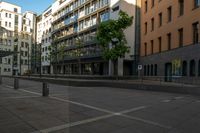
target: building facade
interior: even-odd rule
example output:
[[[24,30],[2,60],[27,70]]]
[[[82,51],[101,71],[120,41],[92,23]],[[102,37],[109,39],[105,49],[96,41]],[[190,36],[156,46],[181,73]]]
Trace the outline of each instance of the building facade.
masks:
[[[29,59],[31,52],[30,52],[32,42],[33,44],[35,34],[33,34],[35,30],[35,20],[36,14],[31,12],[27,12],[23,14],[21,12],[21,7],[18,6],[10,3],[4,2],[0,2],[0,25],[2,33],[0,36],[0,48],[3,50],[8,51],[12,51],[16,52],[16,54],[5,57],[1,59],[0,69],[2,75],[21,75],[25,73],[29,70],[30,64],[30,57]]]
[[[175,78],[172,77],[181,78],[185,77],[190,78],[198,78],[200,75],[200,44],[199,46],[200,38],[199,34],[200,30],[199,24],[200,20],[200,1],[198,0],[142,0],[141,17],[141,29],[140,62],[143,66],[143,69],[141,73],[144,76],[160,76],[167,81],[171,81]]]
[[[104,21],[111,19],[118,19],[118,12],[121,10],[126,11],[130,16],[135,16],[136,6],[136,1],[132,0],[58,0],[53,3],[52,8],[52,14],[53,18],[52,27],[52,50],[55,54],[52,57],[52,62],[54,67],[54,73],[67,74],[88,74],[107,75],[111,73],[116,68],[115,72],[119,75],[130,75],[132,72],[132,67],[133,62],[135,43],[135,19],[132,26],[128,28],[125,32],[128,44],[127,44],[130,48],[130,53],[126,55],[123,59],[119,59],[118,62],[117,67],[113,67],[111,63],[102,59],[102,50],[98,44],[97,45],[96,35],[98,24]]]
[[[38,15],[37,24],[37,45],[40,46],[41,46],[41,69],[41,73],[46,74],[50,74],[52,70],[50,56],[51,43],[52,41],[51,35],[52,17],[51,12],[52,14],[52,9],[50,5],[39,17]]]

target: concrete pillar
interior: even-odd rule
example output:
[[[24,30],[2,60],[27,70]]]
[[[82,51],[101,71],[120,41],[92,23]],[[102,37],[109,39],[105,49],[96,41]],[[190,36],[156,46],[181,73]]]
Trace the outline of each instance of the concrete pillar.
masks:
[[[108,68],[109,73],[108,71],[109,76],[113,76],[114,74],[114,65],[112,60],[109,60],[109,66],[108,64],[109,70]]]
[[[44,96],[48,96],[49,94],[49,88],[47,83],[43,82],[43,86],[42,95]]]
[[[117,67],[118,72],[118,76],[123,76],[123,59],[122,58],[118,58],[118,69]]]
[[[54,66],[50,65],[50,74],[53,74],[53,67]]]
[[[14,89],[18,89],[19,87],[19,79],[15,78],[14,79]]]

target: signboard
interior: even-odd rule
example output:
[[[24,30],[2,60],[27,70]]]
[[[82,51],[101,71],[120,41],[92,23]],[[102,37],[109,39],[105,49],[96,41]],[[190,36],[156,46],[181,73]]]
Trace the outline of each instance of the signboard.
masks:
[[[138,65],[138,70],[142,70],[142,65]]]

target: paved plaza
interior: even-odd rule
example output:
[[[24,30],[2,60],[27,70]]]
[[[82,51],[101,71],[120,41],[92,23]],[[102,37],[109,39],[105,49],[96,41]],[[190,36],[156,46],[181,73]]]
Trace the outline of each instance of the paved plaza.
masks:
[[[14,91],[13,86],[13,79],[4,78],[3,83],[0,87],[0,133],[200,133],[200,98],[198,97],[188,95],[167,93],[135,90],[131,89],[98,87],[80,87],[62,86],[50,84],[49,86],[50,90],[50,97],[42,97],[42,84],[38,82],[20,80],[19,89]]]

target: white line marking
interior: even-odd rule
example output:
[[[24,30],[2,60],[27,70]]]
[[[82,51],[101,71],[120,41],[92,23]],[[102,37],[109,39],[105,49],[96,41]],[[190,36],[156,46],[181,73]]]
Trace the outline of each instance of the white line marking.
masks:
[[[88,123],[93,122],[104,119],[115,116],[112,114],[108,114],[110,115],[106,115],[93,118],[84,120],[83,121],[79,121],[75,122],[62,125],[49,128],[38,131],[32,132],[33,133],[47,133],[60,130],[71,127],[78,126],[79,125]]]
[[[2,85],[5,87],[12,89],[14,89],[14,87],[12,86],[6,85]]]
[[[20,89],[20,91],[26,92],[37,95],[41,96],[41,94],[36,92],[28,91],[29,90]]]
[[[63,99],[56,97],[49,96],[49,98],[57,100],[64,102],[66,102],[70,103],[84,107],[85,107],[99,111],[107,113],[109,113],[109,115],[106,115],[89,119],[81,121],[76,122],[74,123],[70,123],[59,126],[54,127],[42,130],[39,132],[46,133],[54,131],[57,131],[65,128],[79,125],[84,124],[95,121],[99,120],[104,119],[115,116],[121,116],[130,119],[142,122],[148,124],[164,128],[168,129],[172,128],[171,127],[160,124],[159,123],[148,120],[147,120],[140,118],[127,115],[124,114],[128,113],[144,109],[150,106],[143,106],[137,107],[130,109],[119,112],[115,112],[104,109],[103,109],[96,107],[90,105],[84,104],[77,102],[72,101]],[[40,95],[40,93],[25,90],[21,90],[32,94]],[[39,133],[37,132],[32,132],[35,133]],[[47,131],[49,132],[46,132]]]
[[[148,120],[147,120],[140,118],[128,115],[122,114],[121,116],[131,119],[145,123],[152,125],[157,126],[162,128],[171,129],[172,127],[161,124],[159,124],[159,123]]]

